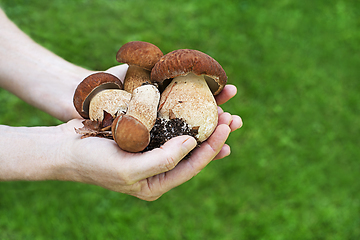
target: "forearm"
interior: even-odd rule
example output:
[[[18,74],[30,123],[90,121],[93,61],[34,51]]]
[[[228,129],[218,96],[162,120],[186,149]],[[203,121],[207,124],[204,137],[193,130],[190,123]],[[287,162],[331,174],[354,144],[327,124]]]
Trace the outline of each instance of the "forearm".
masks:
[[[58,127],[34,127],[30,128],[26,127],[9,127],[0,125],[0,181],[21,180],[56,180],[67,174],[63,174],[67,171],[66,157],[64,157],[66,141],[63,141],[63,135]]]
[[[36,43],[25,34],[14,24],[9,20],[0,8],[0,21],[1,25],[0,38],[0,87],[1,87],[11,92],[30,104],[52,115],[61,120],[66,121],[75,117],[79,117],[72,105],[72,95],[77,85],[83,78],[93,72],[70,63],[54,54]]]

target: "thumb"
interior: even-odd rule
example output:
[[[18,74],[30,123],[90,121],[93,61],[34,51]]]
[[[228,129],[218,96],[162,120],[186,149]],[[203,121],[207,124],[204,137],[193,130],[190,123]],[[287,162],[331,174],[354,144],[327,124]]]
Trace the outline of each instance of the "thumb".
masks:
[[[155,173],[157,174],[168,171],[174,168],[178,163],[181,160],[193,149],[196,147],[197,143],[194,137],[184,135],[186,136],[179,136],[171,139],[159,148],[153,150],[149,152],[154,158],[158,157],[158,168],[159,172]]]
[[[176,166],[191,150],[195,148],[197,144],[196,140],[192,137],[186,135],[182,136],[179,136],[171,139],[159,148],[154,149],[148,152],[143,153],[138,160],[138,162],[136,165],[139,169],[133,172],[137,172],[136,180],[139,181],[146,178],[168,171],[176,167]]]

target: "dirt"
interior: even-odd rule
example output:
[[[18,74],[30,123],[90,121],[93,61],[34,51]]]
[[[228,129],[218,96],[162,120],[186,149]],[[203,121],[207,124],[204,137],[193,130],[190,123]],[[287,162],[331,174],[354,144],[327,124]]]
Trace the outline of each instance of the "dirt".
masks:
[[[155,124],[150,133],[150,135],[151,139],[149,144],[145,150],[143,151],[149,151],[155,148],[159,148],[161,146],[167,141],[174,137],[184,135],[188,135],[194,137],[198,134],[198,127],[191,127],[181,119],[177,118],[170,119],[170,120],[159,118],[158,117]]]

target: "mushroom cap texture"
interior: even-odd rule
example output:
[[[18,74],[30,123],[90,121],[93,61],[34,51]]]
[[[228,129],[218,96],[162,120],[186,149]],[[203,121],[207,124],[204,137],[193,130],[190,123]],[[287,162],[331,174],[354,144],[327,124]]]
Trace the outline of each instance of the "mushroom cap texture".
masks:
[[[220,93],[226,84],[227,80],[227,77],[225,72],[221,65],[214,59],[208,55],[204,53],[197,50],[187,49],[180,49],[171,52],[165,55],[157,62],[153,68],[151,73],[151,77],[152,81],[162,84],[164,80],[174,78],[180,76],[184,76],[191,72],[197,75],[204,75],[207,82],[209,77],[214,80],[217,86],[215,87],[209,86],[214,95],[216,95]]]
[[[116,60],[121,63],[125,63],[129,65],[135,65],[148,70],[151,71],[151,70],[155,64],[163,55],[162,51],[155,45],[151,43],[139,41],[133,41],[125,44],[119,49],[116,56]]]
[[[84,118],[89,118],[89,106],[91,98],[96,95],[99,91],[106,89],[123,89],[123,85],[120,79],[113,75],[109,73],[102,72],[98,72],[90,75],[83,80],[77,87],[74,94],[73,101],[74,106],[78,113]]]
[[[112,131],[113,137],[115,141],[121,149],[130,152],[140,152],[146,148],[150,141],[150,133],[146,127],[137,119],[131,116],[124,115],[116,118],[113,123],[112,127]]]

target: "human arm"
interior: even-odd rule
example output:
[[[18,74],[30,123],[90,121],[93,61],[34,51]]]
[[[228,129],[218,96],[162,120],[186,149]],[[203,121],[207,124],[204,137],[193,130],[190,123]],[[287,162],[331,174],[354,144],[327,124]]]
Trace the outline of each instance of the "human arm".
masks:
[[[92,73],[92,71],[77,66],[63,59],[41,46],[35,42],[18,28],[15,24],[8,19],[4,12],[0,8],[0,23],[1,27],[0,36],[0,86],[32,105],[42,110],[63,121],[67,121],[73,118],[80,117],[73,107],[72,100],[72,95],[77,85],[83,78]]]

